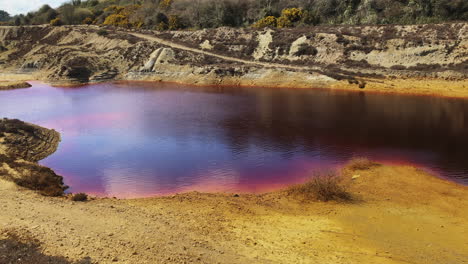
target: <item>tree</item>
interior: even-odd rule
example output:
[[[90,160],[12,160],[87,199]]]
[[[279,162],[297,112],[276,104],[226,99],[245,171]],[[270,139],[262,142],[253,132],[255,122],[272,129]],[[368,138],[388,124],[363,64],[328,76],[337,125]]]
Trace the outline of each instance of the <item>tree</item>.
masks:
[[[44,5],[39,9],[37,13],[45,13],[50,10],[53,9],[48,5],[46,4]]]
[[[170,15],[168,21],[168,29],[171,30],[177,30],[181,28],[182,28],[182,23],[181,25],[180,20],[178,16],[176,15]]]
[[[71,0],[72,5],[75,6],[80,6],[82,2],[80,1],[82,0]]]
[[[10,20],[11,18],[9,14],[10,13],[5,12],[7,11],[0,10],[0,22],[5,22]]]

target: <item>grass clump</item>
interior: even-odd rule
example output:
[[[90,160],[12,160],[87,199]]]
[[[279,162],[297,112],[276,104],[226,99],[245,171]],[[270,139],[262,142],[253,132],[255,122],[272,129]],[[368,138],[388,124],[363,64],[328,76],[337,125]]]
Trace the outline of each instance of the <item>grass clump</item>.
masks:
[[[373,167],[378,166],[378,163],[373,162],[366,158],[362,157],[356,157],[358,158],[354,158],[349,161],[346,167],[350,169],[351,170],[368,170],[372,168]]]
[[[88,200],[88,195],[84,193],[76,193],[78,194],[74,194],[71,198],[72,201],[76,201],[83,202]]]
[[[352,201],[352,196],[347,190],[345,186],[341,184],[341,177],[335,172],[329,172],[322,174],[316,174],[307,182],[303,184],[295,185],[291,187],[287,190],[288,195],[291,195],[304,198],[304,200],[315,200],[327,202],[330,201]]]
[[[16,178],[11,179],[18,185],[36,191],[45,196],[49,196],[56,197],[63,195],[64,191],[68,187],[63,184],[63,178],[54,173],[51,169],[32,163],[20,162],[12,162],[7,164],[23,176]]]

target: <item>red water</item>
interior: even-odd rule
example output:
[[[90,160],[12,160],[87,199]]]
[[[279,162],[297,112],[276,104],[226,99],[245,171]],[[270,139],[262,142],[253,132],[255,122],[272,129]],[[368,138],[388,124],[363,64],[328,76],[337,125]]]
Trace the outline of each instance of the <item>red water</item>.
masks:
[[[364,156],[383,162],[422,166],[436,175],[464,184],[468,184],[468,100],[446,98],[338,92],[320,90],[225,88],[202,88],[168,84],[136,83],[103,84],[72,88],[55,88],[33,82],[33,88],[0,92],[0,116],[19,119],[59,130],[63,140],[57,152],[41,162],[63,176],[71,191],[124,198],[143,197],[189,191],[266,192],[304,181],[316,171],[329,170],[340,166],[353,157]]]

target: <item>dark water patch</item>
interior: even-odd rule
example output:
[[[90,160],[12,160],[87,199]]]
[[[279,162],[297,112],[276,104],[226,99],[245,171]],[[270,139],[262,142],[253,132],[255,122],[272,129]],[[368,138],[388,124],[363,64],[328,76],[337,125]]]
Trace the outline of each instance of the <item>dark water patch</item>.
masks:
[[[380,161],[420,165],[462,184],[468,184],[468,100],[415,96],[387,95],[317,90],[225,88],[204,88],[165,84],[141,83],[100,84],[76,88],[54,88],[35,83],[33,89],[2,92],[0,99],[0,112],[2,116],[21,119],[61,131],[63,140],[58,152],[41,162],[64,176],[72,191],[122,197],[138,197],[194,190],[205,191],[261,192],[275,189],[305,180],[313,171],[339,166],[354,156],[364,156]]]

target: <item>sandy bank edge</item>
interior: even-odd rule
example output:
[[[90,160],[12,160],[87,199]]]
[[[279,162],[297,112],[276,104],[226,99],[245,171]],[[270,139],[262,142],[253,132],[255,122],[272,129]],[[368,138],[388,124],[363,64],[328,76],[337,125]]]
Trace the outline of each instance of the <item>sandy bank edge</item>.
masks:
[[[251,75],[239,77],[233,77],[227,76],[223,77],[206,75],[196,75],[184,68],[181,72],[180,67],[176,67],[178,71],[174,73],[151,74],[129,73],[121,78],[111,79],[104,82],[127,81],[164,82],[203,87],[208,86],[233,86],[248,87],[253,89],[258,87],[269,88],[314,89],[329,89],[341,91],[346,91],[376,93],[391,94],[432,96],[455,98],[468,98],[468,79],[464,80],[451,80],[428,78],[405,78],[401,79],[393,78],[380,79],[364,78],[359,78],[360,83],[365,83],[365,88],[360,88],[358,84],[351,83],[346,80],[338,80],[328,79],[320,75],[302,72],[297,72],[271,69],[262,71]],[[35,73],[30,75],[26,74],[4,73],[0,75],[0,83],[3,80],[15,80],[14,82],[32,81],[33,80],[51,84],[52,86],[63,87],[82,85],[94,84],[99,82],[80,83],[76,83],[64,81],[52,81],[40,78],[46,74]]]
[[[461,263],[466,259],[468,246],[464,240],[467,231],[468,215],[466,211],[468,188],[436,178],[416,168],[404,166],[380,166],[367,170],[345,170],[346,183],[350,191],[358,197],[358,202],[349,204],[312,202],[306,202],[288,196],[282,191],[258,195],[246,194],[236,198],[232,195],[219,193],[210,194],[193,192],[164,197],[121,200],[105,198],[78,203],[62,198],[41,197],[34,193],[0,181],[1,198],[3,211],[0,217],[0,244],[6,230],[27,234],[41,241],[41,253],[54,256],[65,256],[74,261],[88,257],[95,263],[181,263],[185,262],[204,263],[419,263]]]

